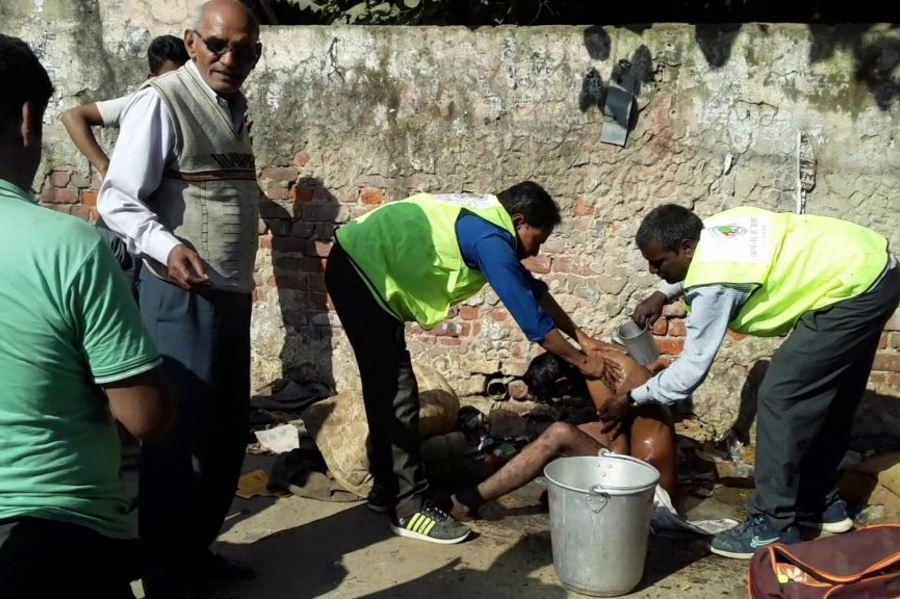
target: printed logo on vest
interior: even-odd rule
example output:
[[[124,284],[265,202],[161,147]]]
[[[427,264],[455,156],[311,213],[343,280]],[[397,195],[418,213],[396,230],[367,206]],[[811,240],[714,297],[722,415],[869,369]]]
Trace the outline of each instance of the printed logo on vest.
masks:
[[[744,235],[748,232],[747,228],[737,224],[729,224],[710,227],[708,229],[712,235],[719,239],[735,239]]]

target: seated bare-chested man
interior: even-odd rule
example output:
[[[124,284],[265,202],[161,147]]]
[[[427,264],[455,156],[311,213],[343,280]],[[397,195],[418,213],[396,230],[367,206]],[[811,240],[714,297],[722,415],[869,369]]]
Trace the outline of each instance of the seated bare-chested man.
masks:
[[[521,487],[540,475],[547,463],[560,456],[594,456],[604,447],[616,453],[633,456],[652,464],[660,473],[660,486],[671,494],[674,490],[676,482],[675,436],[671,415],[666,407],[652,403],[636,407],[633,418],[618,431],[608,434],[602,432],[603,424],[599,421],[576,426],[563,422],[556,422],[497,472],[476,487],[462,490],[453,496],[454,511],[463,516],[474,516],[482,503],[496,499]],[[616,393],[622,393],[640,386],[652,376],[650,371],[626,354],[614,351],[605,351],[603,357],[618,362],[622,368],[622,378],[614,391],[602,381],[586,379],[583,375],[552,354],[546,353],[537,357],[531,362],[524,378],[533,396],[546,398],[587,392],[598,409]]]

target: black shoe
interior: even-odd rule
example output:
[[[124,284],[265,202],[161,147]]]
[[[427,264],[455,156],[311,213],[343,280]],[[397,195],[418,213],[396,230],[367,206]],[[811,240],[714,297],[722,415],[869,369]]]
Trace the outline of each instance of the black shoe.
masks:
[[[254,569],[248,566],[227,559],[223,556],[208,550],[202,554],[197,565],[198,572],[202,577],[213,581],[222,582],[236,582],[250,580],[256,578],[256,573]]]
[[[374,486],[367,499],[369,509],[375,513],[380,514],[386,514],[392,511],[396,504],[396,499],[394,494],[379,486]]]
[[[406,518],[394,518],[391,523],[391,531],[400,536],[440,544],[453,544],[461,542],[469,536],[470,530],[449,514],[435,506],[432,501],[426,501],[418,511]]]
[[[850,531],[854,526],[854,521],[849,515],[849,510],[845,501],[841,498],[837,498],[820,514],[799,517],[799,524],[801,527],[819,530],[827,533],[836,534],[844,533]]]
[[[774,529],[766,515],[757,514],[748,517],[746,521],[713,537],[711,542],[710,549],[715,554],[735,559],[751,559],[757,550],[775,543],[791,544],[800,542],[799,530],[794,526],[789,527],[785,530],[780,532]]]

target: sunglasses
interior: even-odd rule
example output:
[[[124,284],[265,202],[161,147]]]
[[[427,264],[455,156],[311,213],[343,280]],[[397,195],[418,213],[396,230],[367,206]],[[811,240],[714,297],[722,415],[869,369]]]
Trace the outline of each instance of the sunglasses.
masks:
[[[205,38],[196,30],[192,31],[203,43],[209,51],[218,58],[223,56],[230,51],[238,62],[249,62],[257,59],[261,46],[258,42],[253,45],[246,45],[235,47],[229,45],[227,41],[213,36]]]

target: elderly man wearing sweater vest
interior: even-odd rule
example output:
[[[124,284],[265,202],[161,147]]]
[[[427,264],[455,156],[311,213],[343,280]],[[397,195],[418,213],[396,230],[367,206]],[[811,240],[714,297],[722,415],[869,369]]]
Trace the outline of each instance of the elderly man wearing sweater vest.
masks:
[[[211,588],[217,580],[252,577],[252,571],[229,563],[209,550],[230,508],[243,460],[249,415],[251,294],[256,250],[259,193],[246,117],[247,104],[240,88],[260,57],[259,26],[250,12],[237,0],[212,0],[200,6],[191,29],[185,31],[185,45],[192,60],[176,71],[150,80],[137,92],[122,116],[121,131],[97,204],[102,218],[144,262],[138,282],[142,318],[158,344],[167,374],[178,387],[181,399],[176,426],[165,442],[143,444],[140,461],[140,532],[146,554],[144,585],[147,597],[169,599]]]

